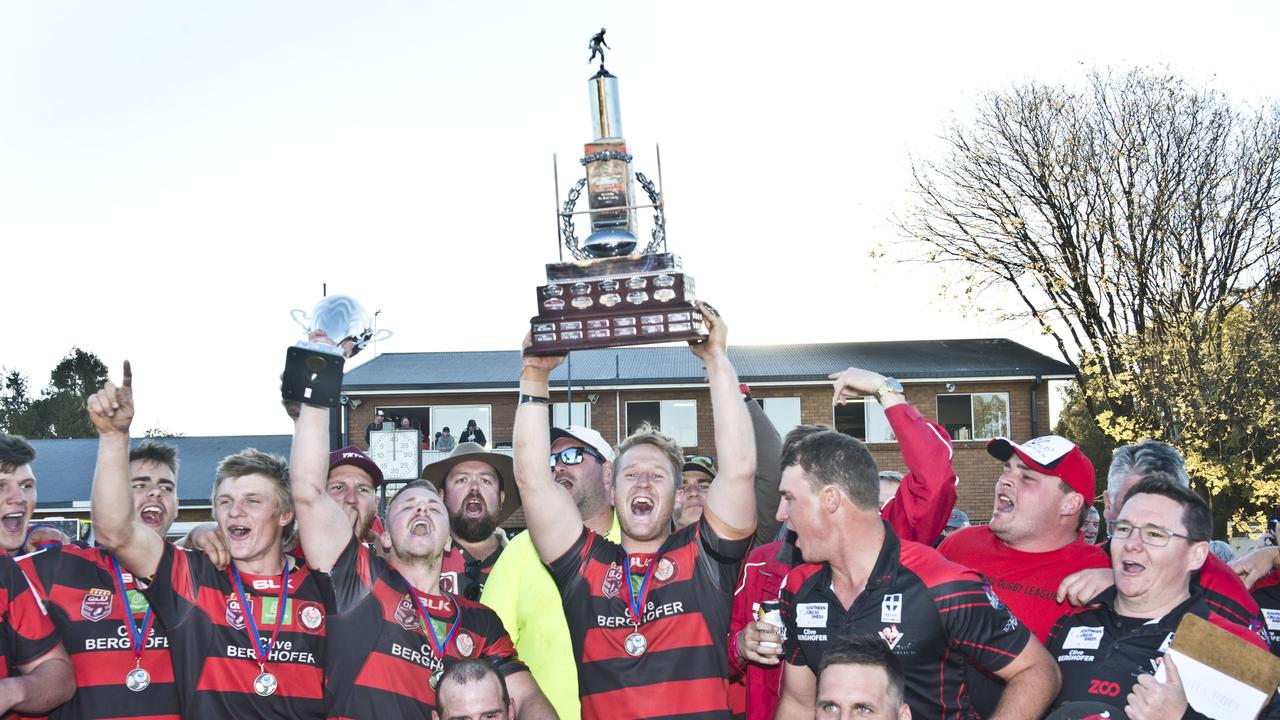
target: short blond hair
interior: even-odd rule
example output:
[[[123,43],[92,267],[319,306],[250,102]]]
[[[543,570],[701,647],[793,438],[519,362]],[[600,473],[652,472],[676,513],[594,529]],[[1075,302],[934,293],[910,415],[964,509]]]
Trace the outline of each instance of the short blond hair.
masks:
[[[663,452],[671,463],[673,481],[678,486],[684,461],[684,456],[682,447],[676,440],[645,421],[633,432],[621,441],[615,449],[615,456],[616,460],[613,465],[615,482],[622,468],[621,457],[629,450],[640,445],[649,445],[657,448]]]
[[[282,514],[293,510],[287,462],[283,457],[251,448],[224,458],[217,467],[211,499],[211,503],[216,507],[219,488],[223,480],[257,474],[263,475],[271,480],[278,511]]]

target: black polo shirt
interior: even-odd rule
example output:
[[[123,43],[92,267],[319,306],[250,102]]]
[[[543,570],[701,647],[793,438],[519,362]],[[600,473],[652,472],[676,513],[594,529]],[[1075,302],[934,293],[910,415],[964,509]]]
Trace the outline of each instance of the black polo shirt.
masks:
[[[1231,622],[1215,611],[1204,591],[1196,586],[1190,597],[1162,618],[1151,620],[1121,616],[1115,610],[1116,591],[1113,585],[1093,601],[1100,604],[1060,618],[1051,631],[1045,646],[1058,664],[1062,674],[1062,685],[1054,707],[1074,702],[1090,701],[1106,703],[1120,711],[1141,675],[1154,673],[1161,659],[1172,642],[1176,628],[1185,615],[1194,614],[1265,650],[1265,644],[1256,633],[1245,627]],[[1190,709],[1185,718],[1205,717]]]
[[[1033,637],[976,572],[947,560],[933,548],[915,542],[901,542],[886,523],[885,540],[865,588],[847,609],[832,591],[832,573],[828,564],[804,564],[790,571],[780,594],[787,634],[785,656],[788,664],[808,666],[816,675],[821,657],[833,638],[843,635],[878,635],[902,660],[906,677],[906,701],[919,717],[964,718],[974,716],[966,687],[966,658],[990,672],[999,671],[1015,659]]]

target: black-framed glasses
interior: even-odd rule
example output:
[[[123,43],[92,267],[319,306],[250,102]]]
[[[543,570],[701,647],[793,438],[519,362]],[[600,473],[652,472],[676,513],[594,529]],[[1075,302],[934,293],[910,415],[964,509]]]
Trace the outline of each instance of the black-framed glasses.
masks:
[[[1173,537],[1179,537],[1191,542],[1190,538],[1185,534],[1174,532],[1164,528],[1150,524],[1139,527],[1125,521],[1117,521],[1111,524],[1111,534],[1114,539],[1127,540],[1137,529],[1139,538],[1143,544],[1155,547],[1163,547],[1168,545]]]
[[[554,468],[559,461],[568,466],[580,464],[584,459],[585,455],[589,455],[595,458],[599,462],[603,464],[606,460],[602,454],[592,448],[586,447],[569,447],[557,452],[550,453],[550,467]]]

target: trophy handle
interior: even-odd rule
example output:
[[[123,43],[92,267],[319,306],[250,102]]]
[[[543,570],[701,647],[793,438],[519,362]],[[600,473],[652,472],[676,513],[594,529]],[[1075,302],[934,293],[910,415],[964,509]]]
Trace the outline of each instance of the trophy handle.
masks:
[[[380,342],[389,339],[393,334],[391,330],[383,328],[379,330],[370,337],[366,342]]]
[[[309,325],[306,311],[299,309],[293,309],[291,312],[291,316],[295,322],[297,322],[303,329],[309,333],[311,329]]]

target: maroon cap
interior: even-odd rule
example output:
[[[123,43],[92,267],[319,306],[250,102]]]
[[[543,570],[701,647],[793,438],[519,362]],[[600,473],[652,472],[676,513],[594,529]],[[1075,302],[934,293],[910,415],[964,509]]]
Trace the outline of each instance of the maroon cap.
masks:
[[[372,479],[375,487],[380,486],[384,481],[383,473],[374,461],[356,446],[349,446],[331,452],[329,456],[329,470],[331,471],[339,466],[348,465],[354,466],[366,472]]]
[[[1095,473],[1093,464],[1075,443],[1059,436],[1051,435],[1032,439],[1020,445],[1006,438],[995,438],[987,444],[987,453],[1002,461],[1007,461],[1014,453],[1031,469],[1046,475],[1058,477],[1076,492],[1084,496],[1086,505],[1091,505],[1095,498]]]

